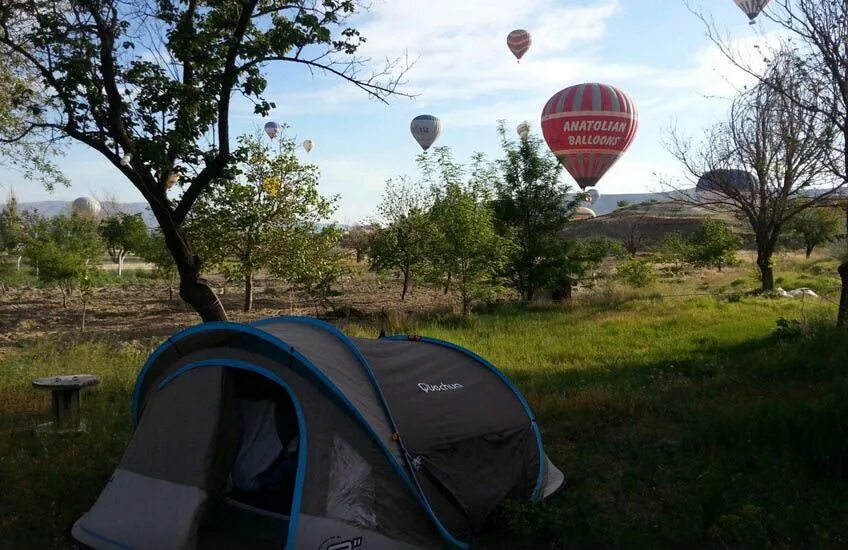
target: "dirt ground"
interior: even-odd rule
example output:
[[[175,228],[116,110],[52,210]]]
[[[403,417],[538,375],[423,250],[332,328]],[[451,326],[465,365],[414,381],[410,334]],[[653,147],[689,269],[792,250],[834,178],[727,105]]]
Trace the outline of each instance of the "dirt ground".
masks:
[[[408,312],[452,308],[451,298],[440,291],[421,285],[414,286],[411,293],[404,302],[400,302],[401,283],[399,279],[378,277],[374,274],[359,269],[343,278],[337,289],[339,295],[331,298],[332,308],[317,307],[307,296],[291,291],[276,281],[260,277],[255,284],[254,306],[251,312],[243,313],[243,290],[239,284],[224,289],[216,287],[231,320],[240,322],[280,315],[320,315],[326,317],[370,318],[379,319],[385,310],[387,316]],[[168,288],[159,282],[135,285],[110,286],[99,289],[89,303],[84,334],[127,342],[163,339],[181,329],[199,322],[198,315],[175,295],[173,302],[168,300]],[[0,293],[0,355],[39,338],[80,335],[83,301],[75,295],[66,309],[62,307],[62,298],[59,290],[25,287],[7,289]],[[211,281],[218,286],[223,282],[212,275]]]

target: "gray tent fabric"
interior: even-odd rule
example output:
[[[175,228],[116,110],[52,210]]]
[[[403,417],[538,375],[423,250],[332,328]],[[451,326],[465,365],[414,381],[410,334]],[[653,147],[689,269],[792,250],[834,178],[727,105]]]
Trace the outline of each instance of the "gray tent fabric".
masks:
[[[504,499],[534,501],[552,496],[566,480],[545,454],[535,417],[519,391],[493,365],[469,351],[449,343],[426,338],[351,339],[330,324],[312,318],[280,317],[246,325],[227,322],[199,324],[171,337],[151,355],[138,377],[131,404],[136,428],[118,468],[89,512],[76,522],[71,533],[79,542],[94,548],[285,548],[293,549],[468,548]]]

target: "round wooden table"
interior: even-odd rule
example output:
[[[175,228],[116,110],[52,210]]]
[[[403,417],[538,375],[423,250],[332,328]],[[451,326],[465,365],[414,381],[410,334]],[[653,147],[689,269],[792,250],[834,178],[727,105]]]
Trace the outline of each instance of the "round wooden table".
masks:
[[[34,388],[52,390],[52,400],[53,422],[51,427],[60,431],[77,431],[81,429],[80,410],[80,397],[82,388],[96,385],[100,383],[100,379],[93,375],[82,374],[78,375],[70,375],[46,377],[33,380],[32,384]]]

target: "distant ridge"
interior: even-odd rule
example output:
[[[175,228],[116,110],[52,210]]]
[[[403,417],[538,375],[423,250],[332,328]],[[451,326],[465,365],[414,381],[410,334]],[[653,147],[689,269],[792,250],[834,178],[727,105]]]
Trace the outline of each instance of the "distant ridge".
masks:
[[[141,214],[146,224],[150,227],[156,227],[157,225],[155,218],[146,203],[141,202],[127,203],[122,203],[100,202],[106,215],[122,212],[130,214]],[[18,204],[22,211],[36,211],[46,217],[52,217],[70,214],[72,201],[60,201],[46,201],[24,202]]]

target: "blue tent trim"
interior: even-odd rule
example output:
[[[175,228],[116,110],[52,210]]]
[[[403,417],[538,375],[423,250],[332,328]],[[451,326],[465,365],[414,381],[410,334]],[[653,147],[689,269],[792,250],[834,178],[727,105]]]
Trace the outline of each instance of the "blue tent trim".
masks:
[[[539,454],[539,471],[537,479],[532,495],[532,500],[536,501],[540,500],[544,481],[545,467],[545,454],[541,435],[536,418],[524,396],[509,378],[498,368],[481,356],[466,348],[444,340],[429,337],[405,335],[393,335],[385,338],[397,341],[419,341],[449,348],[459,352],[473,359],[499,377],[502,382],[514,393],[529,416],[537,442]]]
[[[253,372],[265,377],[271,380],[283,388],[291,399],[295,409],[299,428],[298,461],[292,505],[286,543],[286,549],[294,550],[296,541],[303,493],[306,478],[308,439],[308,430],[301,405],[296,395],[287,383],[274,373],[267,369],[242,361],[230,359],[216,359],[199,361],[187,364],[168,376],[158,386],[159,391],[177,378],[189,372],[199,368],[219,367],[233,368]]]

